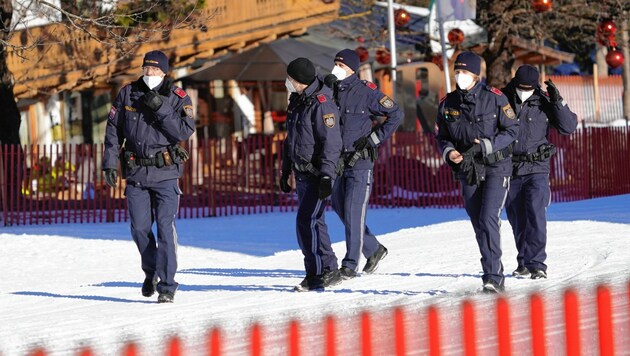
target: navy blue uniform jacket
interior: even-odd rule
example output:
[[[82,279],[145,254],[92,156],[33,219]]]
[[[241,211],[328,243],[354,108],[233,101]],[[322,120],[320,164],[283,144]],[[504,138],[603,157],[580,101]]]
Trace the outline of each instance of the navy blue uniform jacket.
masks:
[[[360,138],[366,136],[370,136],[372,141],[377,145],[384,141],[392,135],[400,124],[403,118],[403,113],[395,102],[390,98],[377,89],[376,85],[367,81],[360,80],[356,74],[352,74],[351,76],[339,82],[338,86],[337,99],[341,116],[341,120],[343,143],[343,153],[354,152],[353,143]],[[372,116],[386,117],[386,120],[372,131]]]
[[[445,161],[449,163],[448,155],[450,151],[456,150],[463,154],[467,150],[472,147],[475,138],[480,140],[483,154],[486,155],[503,149],[515,141],[519,133],[519,123],[506,97],[499,89],[478,83],[471,90],[464,92],[458,89],[448,94],[440,103],[436,123],[438,127],[436,137],[438,146]],[[486,176],[511,176],[512,170],[512,163],[510,157],[486,166]],[[466,172],[458,172],[458,178],[465,179]]]
[[[547,94],[537,87],[531,97],[527,99],[523,105],[517,103],[517,96],[513,82],[511,82],[502,90],[515,110],[520,123],[520,132],[517,141],[515,142],[513,151],[514,155],[532,154],[537,152],[539,146],[548,143],[548,135],[551,127],[556,128],[559,133],[564,135],[568,135],[574,132],[577,126],[577,115],[571,111],[564,101],[560,100],[555,103],[551,103]],[[519,162],[514,164],[514,175],[525,175],[533,173],[550,173],[549,163],[550,157],[541,161],[531,162]]]
[[[335,170],[340,154],[342,141],[339,123],[339,112],[332,98],[332,91],[324,85],[322,79],[317,77],[304,91],[300,96],[296,93],[291,94],[287,111],[287,136],[284,143],[283,153],[282,172],[286,174],[291,171],[291,163],[304,164],[311,163],[320,171],[321,175],[335,177]]]
[[[138,158],[154,158],[157,153],[166,151],[167,147],[188,139],[194,133],[195,127],[191,100],[182,89],[173,85],[170,79],[166,78],[161,84],[159,88],[155,88],[162,97],[163,103],[159,109],[155,112],[147,107],[139,100],[149,89],[141,78],[136,81],[123,87],[114,101],[109,114],[106,130],[103,164],[103,169],[117,169],[120,149],[123,143],[126,150],[135,153]],[[123,169],[123,177],[130,182],[146,185],[166,180],[179,178],[183,171],[183,163],[175,164],[158,168],[154,166],[138,166],[133,169]]]

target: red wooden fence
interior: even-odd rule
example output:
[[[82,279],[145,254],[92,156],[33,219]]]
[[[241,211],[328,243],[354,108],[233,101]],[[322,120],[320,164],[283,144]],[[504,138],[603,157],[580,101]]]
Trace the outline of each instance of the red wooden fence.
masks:
[[[341,355],[433,355],[498,355],[502,356],[519,355],[603,355],[607,356],[627,354],[630,349],[630,302],[630,284],[623,286],[600,285],[595,288],[569,289],[558,294],[553,292],[537,292],[528,296],[507,295],[492,299],[481,296],[474,296],[462,301],[460,305],[449,303],[421,308],[396,306],[392,309],[364,311],[357,315],[341,318],[330,315],[319,321],[286,320],[286,325],[253,323],[248,330],[226,333],[216,326],[199,336],[183,339],[176,335],[165,336],[162,350],[143,350],[142,339],[126,342],[121,346],[113,346],[103,352],[125,356],[163,354],[171,356],[193,354],[214,356],[235,354],[256,356],[265,355],[324,355],[328,356]],[[31,350],[28,355],[44,356],[49,354],[44,345]],[[89,345],[77,349],[75,355],[96,355]]]
[[[101,169],[102,145],[70,144],[47,145],[0,146],[0,196],[2,211],[0,217],[5,225],[124,221],[128,220],[123,181],[114,190],[105,185]],[[179,218],[188,218],[248,214],[295,210],[297,195],[280,193],[277,184],[281,163],[282,135],[270,136],[253,136],[241,141],[230,139],[206,140],[193,147],[188,146],[192,159],[186,164],[181,183],[184,193],[180,202]],[[374,187],[370,201],[371,208],[406,207],[458,207],[462,205],[459,183],[453,180],[451,171],[438,154],[433,136],[420,133],[398,132],[381,147],[374,171]],[[630,132],[627,127],[583,128],[569,136],[561,136],[552,131],[550,140],[558,146],[558,152],[552,159],[550,176],[553,201],[572,201],[590,198],[630,193],[630,170],[626,167],[630,153]]]

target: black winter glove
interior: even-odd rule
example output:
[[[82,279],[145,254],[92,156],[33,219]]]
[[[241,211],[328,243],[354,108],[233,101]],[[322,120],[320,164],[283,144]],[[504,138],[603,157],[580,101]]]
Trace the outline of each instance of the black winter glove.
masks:
[[[152,90],[152,91],[147,92],[142,98],[142,102],[149,108],[154,111],[158,111],[161,106],[163,102],[162,98],[157,92]]]
[[[547,86],[546,88],[551,102],[554,103],[562,99],[557,88],[550,78],[549,80],[548,80],[544,82]]]
[[[474,159],[475,155],[482,152],[482,149],[480,144],[473,144],[473,146],[466,151],[462,156],[463,156],[463,160],[460,162],[459,167],[459,171],[464,172],[469,172],[471,171],[473,167]]]
[[[319,189],[319,199],[325,199],[332,194],[332,182],[331,177],[327,176],[323,176],[320,178]]]
[[[365,136],[358,139],[353,143],[353,148],[354,146],[355,151],[361,151],[368,147],[375,147],[375,146],[369,136]]]
[[[184,162],[186,162],[190,157],[190,156],[187,150],[182,147],[178,145],[173,146],[173,150],[174,154],[178,157]]]
[[[105,176],[106,184],[112,188],[116,188],[117,184],[117,171],[118,170],[114,169],[109,168],[111,169],[105,169],[104,172]]]
[[[285,193],[290,193],[292,189],[288,182],[289,178],[289,174],[285,174],[283,173],[280,179],[280,183],[279,181],[281,191]]]

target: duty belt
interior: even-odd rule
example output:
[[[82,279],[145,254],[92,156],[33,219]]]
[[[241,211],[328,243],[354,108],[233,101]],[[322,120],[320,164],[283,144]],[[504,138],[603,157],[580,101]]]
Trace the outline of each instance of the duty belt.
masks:
[[[555,145],[549,144],[544,144],[538,147],[538,152],[518,155],[514,155],[512,158],[512,162],[531,162],[529,163],[546,160],[556,153],[556,149]]]
[[[141,158],[136,156],[136,154],[130,151],[125,151],[124,156],[125,163],[128,168],[133,168],[136,166],[154,166],[160,168],[164,166],[168,166],[173,165],[173,161],[171,156],[168,150],[164,151],[156,152],[155,157],[149,158]]]
[[[495,152],[493,152],[483,157],[483,160],[485,164],[493,164],[511,156],[512,150],[512,145],[508,146]]]
[[[320,176],[320,171],[311,163],[305,163],[301,164],[297,163],[294,162],[294,168],[299,172],[306,173],[310,173],[316,176]]]

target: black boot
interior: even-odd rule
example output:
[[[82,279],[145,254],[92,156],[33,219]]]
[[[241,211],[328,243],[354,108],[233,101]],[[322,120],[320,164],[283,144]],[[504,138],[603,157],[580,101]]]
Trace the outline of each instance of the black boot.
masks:
[[[357,275],[356,271],[344,266],[342,266],[339,271],[342,279],[346,280],[351,279],[356,277]]]
[[[340,284],[342,282],[342,278],[340,273],[338,269],[333,269],[335,270],[327,270],[322,274],[323,286],[325,288],[336,285]]]
[[[143,297],[150,297],[155,294],[157,284],[158,282],[158,277],[156,276],[152,278],[145,278],[141,289]]]
[[[388,254],[388,250],[382,245],[379,245],[378,249],[376,251],[373,255],[368,258],[366,264],[363,269],[363,272],[367,274],[373,273],[378,267],[380,261]]]
[[[300,284],[294,287],[294,291],[303,292],[311,291],[325,288],[323,280],[322,275],[307,275]]]
[[[541,269],[533,269],[531,273],[531,279],[546,279],[547,277],[547,275],[545,271]]]
[[[161,292],[159,293],[157,302],[160,303],[173,303],[174,299],[174,294],[173,292],[165,291],[166,292]]]

